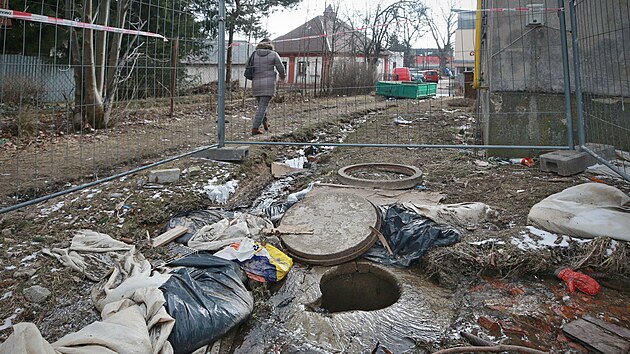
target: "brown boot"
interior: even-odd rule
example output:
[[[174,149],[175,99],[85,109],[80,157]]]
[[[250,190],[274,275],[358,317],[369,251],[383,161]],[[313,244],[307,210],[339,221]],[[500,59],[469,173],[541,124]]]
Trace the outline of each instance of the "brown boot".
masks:
[[[268,131],[269,129],[269,125],[267,121],[263,121],[263,127],[265,131]]]
[[[251,133],[252,136],[263,134],[264,133],[257,128],[252,128]]]

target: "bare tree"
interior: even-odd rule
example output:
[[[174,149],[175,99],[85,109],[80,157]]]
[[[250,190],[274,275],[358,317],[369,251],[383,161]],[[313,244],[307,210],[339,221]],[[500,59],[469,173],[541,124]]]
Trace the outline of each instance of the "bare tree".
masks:
[[[403,4],[402,18],[400,19],[397,33],[395,34],[397,41],[402,48],[404,53],[404,66],[411,67],[415,61],[415,54],[411,51],[413,43],[430,31],[429,27],[426,21],[426,16],[428,9],[424,3],[417,1],[419,2],[407,2]]]
[[[354,14],[348,18],[349,23],[353,24],[354,27],[360,27],[364,30],[355,34],[355,40],[357,51],[363,55],[366,62],[372,71],[376,71],[378,60],[381,55],[388,47],[389,42],[396,31],[399,31],[401,24],[407,21],[409,14],[408,9],[412,8],[419,9],[423,8],[422,4],[415,1],[405,0],[401,0],[386,6],[383,1],[379,1],[373,8],[368,8],[364,13],[356,10]],[[411,33],[417,30],[409,28]],[[415,35],[410,33],[409,37],[414,37]],[[422,23],[417,24],[422,28]]]
[[[451,11],[458,2],[455,0],[447,0],[446,5],[437,11],[428,11],[425,17],[431,34],[436,44],[440,61],[440,72],[443,72],[447,64],[448,58],[452,56],[454,41],[454,37],[457,21],[457,15],[455,12]]]
[[[73,111],[75,126],[85,120],[95,128],[106,128],[109,124],[110,111],[109,104],[115,94],[118,78],[116,74],[121,50],[122,34],[114,33],[108,41],[108,34],[104,31],[98,31],[95,36],[93,29],[83,29],[80,34],[74,28],[70,28],[71,58],[74,68],[74,73],[76,85],[75,92],[75,107]],[[111,0],[101,0],[95,10],[93,0],[82,0],[82,17],[84,22],[101,24],[107,26],[123,27],[129,6],[129,0],[116,1],[116,15],[114,19],[110,19]],[[73,0],[66,0],[66,18],[74,18],[73,13],[75,9]],[[97,14],[95,19],[93,13]]]

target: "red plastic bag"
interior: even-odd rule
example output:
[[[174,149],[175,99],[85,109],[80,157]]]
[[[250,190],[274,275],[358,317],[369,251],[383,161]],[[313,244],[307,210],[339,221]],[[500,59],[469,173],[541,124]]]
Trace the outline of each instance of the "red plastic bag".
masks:
[[[568,287],[570,293],[575,293],[576,288],[581,291],[589,295],[595,295],[599,293],[601,289],[601,287],[598,282],[589,276],[579,272],[577,272],[569,268],[565,268],[556,271],[556,276],[561,279],[564,280]]]

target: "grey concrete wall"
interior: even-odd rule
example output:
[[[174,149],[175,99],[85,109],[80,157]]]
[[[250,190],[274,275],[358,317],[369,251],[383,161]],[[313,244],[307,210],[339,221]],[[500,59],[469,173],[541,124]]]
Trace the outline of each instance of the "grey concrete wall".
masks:
[[[579,42],[582,87],[584,93],[601,96],[613,97],[617,96],[630,97],[630,0],[588,0],[579,2],[576,8],[577,24],[577,31]]]
[[[527,12],[505,11],[507,12],[487,12],[487,43],[490,65],[487,80],[491,90],[495,92],[502,91],[562,92],[564,84],[558,14],[554,12],[545,12],[543,16],[544,24],[540,26],[528,26]],[[491,0],[487,6],[491,8],[507,8],[522,7],[532,3],[541,3],[548,7],[557,7],[557,0],[520,1],[506,0]]]
[[[486,144],[498,145],[545,146],[557,145],[562,146],[567,144],[567,128],[564,110],[558,110],[559,107],[564,107],[564,94],[525,93],[519,92],[506,92],[488,93],[482,96],[482,109],[486,110],[484,123],[486,140]],[[538,150],[504,149],[492,149],[489,154],[495,156],[517,157],[536,156],[542,151]]]

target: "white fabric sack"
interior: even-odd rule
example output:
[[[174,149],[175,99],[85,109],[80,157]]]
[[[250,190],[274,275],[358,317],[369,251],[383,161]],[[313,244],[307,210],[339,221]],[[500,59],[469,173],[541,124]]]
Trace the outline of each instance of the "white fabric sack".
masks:
[[[409,204],[405,203],[404,206],[420,215],[424,216],[438,223],[462,227],[476,226],[486,221],[489,215],[494,212],[488,205],[478,202],[472,203],[463,203],[439,205],[422,204],[422,205],[413,203]]]
[[[630,241],[630,197],[620,190],[614,187],[598,183],[586,183],[566,189],[561,192],[551,195],[532,207],[528,216],[528,222],[555,233],[585,238],[608,237],[623,241]]]

